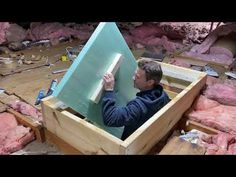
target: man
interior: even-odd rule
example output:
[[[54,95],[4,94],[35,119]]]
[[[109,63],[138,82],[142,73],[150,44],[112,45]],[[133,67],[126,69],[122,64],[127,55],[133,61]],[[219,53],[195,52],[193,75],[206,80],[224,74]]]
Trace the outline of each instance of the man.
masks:
[[[104,88],[105,92],[104,96],[102,100],[102,111],[104,123],[106,126],[119,127],[124,126],[124,131],[121,138],[123,141],[145,122],[170,101],[170,99],[166,93],[164,92],[163,87],[159,84],[162,77],[162,70],[160,65],[156,62],[150,59],[142,59],[138,61],[138,66],[133,77],[134,83],[134,87],[141,91],[136,94],[136,98],[128,102],[126,106],[122,107],[115,106],[115,96],[113,91],[114,87],[114,77],[111,73],[106,73],[103,78],[104,82]]]

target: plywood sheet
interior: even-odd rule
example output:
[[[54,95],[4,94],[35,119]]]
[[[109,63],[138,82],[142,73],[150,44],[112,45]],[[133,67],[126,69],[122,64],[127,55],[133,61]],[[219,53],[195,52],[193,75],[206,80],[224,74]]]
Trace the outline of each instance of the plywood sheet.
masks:
[[[115,86],[115,90],[117,101],[117,105],[121,106],[125,106],[128,101],[135,97],[137,90],[133,88],[133,84],[132,77],[137,65],[134,57],[120,32],[115,23],[108,22],[110,23],[100,23],[86,44],[57,87],[53,95],[70,107],[86,117],[99,127],[100,127],[116,136],[120,138],[123,131],[123,127],[106,127],[103,123],[101,109],[101,101],[97,104],[89,100],[92,95],[101,81],[103,76],[113,61],[114,57],[118,54],[122,54],[123,58],[122,62],[115,76],[116,83]]]

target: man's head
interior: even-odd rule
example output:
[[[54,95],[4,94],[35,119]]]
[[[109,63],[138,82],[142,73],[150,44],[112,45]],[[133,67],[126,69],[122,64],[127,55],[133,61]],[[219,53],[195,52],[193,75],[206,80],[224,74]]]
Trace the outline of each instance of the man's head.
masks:
[[[162,77],[162,70],[160,65],[156,62],[150,59],[142,59],[138,60],[138,68],[137,68],[133,77],[134,83],[134,87],[142,91],[144,90],[148,90],[153,88],[160,83],[160,81]]]

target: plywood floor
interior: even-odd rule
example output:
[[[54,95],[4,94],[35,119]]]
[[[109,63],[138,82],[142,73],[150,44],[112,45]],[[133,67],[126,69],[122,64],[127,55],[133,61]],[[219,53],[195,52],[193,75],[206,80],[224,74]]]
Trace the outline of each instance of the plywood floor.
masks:
[[[19,67],[19,65],[17,65],[17,61],[14,61],[9,67],[6,63],[0,66],[0,74],[1,72],[0,81],[0,88],[4,89],[8,92],[15,94],[30,104],[34,105],[36,98],[38,94],[39,90],[43,89],[47,91],[51,83],[52,79],[58,79],[59,82],[65,73],[53,74],[52,75],[52,71],[64,69],[69,68],[72,62],[70,61],[64,61],[64,62],[60,60],[61,55],[65,54],[65,48],[69,46],[78,48],[81,41],[75,40],[72,42],[65,42],[60,44],[56,46],[48,47],[35,47],[31,49],[22,50],[20,53],[24,53],[25,56],[37,55],[46,56],[48,57],[48,62],[52,64],[51,66],[41,66],[47,63],[44,61],[40,61],[34,64],[30,65],[26,65],[24,64]],[[15,70],[19,71],[22,70],[24,71],[17,73],[9,75],[5,75],[5,74]],[[40,106],[36,107],[40,109]],[[20,52],[15,52],[18,53]]]

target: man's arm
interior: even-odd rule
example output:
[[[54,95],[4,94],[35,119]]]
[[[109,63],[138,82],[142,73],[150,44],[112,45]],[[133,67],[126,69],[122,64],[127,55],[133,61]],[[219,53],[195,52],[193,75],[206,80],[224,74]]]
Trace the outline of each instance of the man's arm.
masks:
[[[102,112],[104,123],[105,125],[118,127],[132,124],[134,123],[141,117],[142,113],[147,111],[146,107],[140,100],[136,99],[130,102],[124,107],[119,107],[115,106],[114,86],[115,82],[114,77],[112,74],[106,73],[103,78],[104,82],[104,88],[105,92],[104,96],[102,100]]]
[[[128,103],[127,106],[121,107],[115,106],[115,102],[114,93],[113,91],[106,91],[102,100],[102,110],[103,120],[105,125],[110,126],[118,127],[130,125],[136,123],[138,119],[140,119],[145,112],[147,112],[147,108],[146,107],[140,100],[136,99],[133,100]]]

